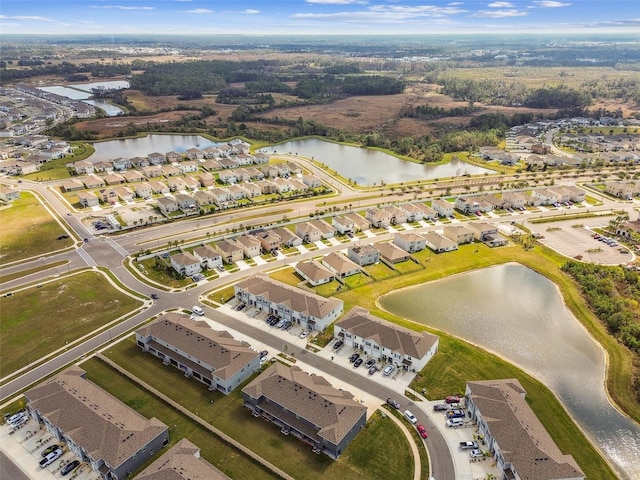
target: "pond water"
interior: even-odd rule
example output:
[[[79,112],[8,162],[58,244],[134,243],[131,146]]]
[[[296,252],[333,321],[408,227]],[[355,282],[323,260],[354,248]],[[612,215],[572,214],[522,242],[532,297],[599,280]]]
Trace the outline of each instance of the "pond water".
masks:
[[[120,107],[113,105],[101,99],[97,100],[88,100],[92,95],[91,89],[99,87],[114,89],[129,88],[129,83],[125,81],[108,81],[106,82],[97,82],[81,84],[75,84],[67,87],[61,86],[38,87],[38,89],[66,97],[75,100],[79,100],[85,103],[93,105],[104,110],[107,116],[115,116],[125,113]]]
[[[605,372],[604,352],[567,308],[556,286],[545,277],[523,266],[512,264],[484,269],[447,278],[440,281],[399,290],[383,296],[379,301],[381,306],[392,313],[453,334],[498,354],[537,377],[554,392],[580,426],[614,466],[623,479],[640,480],[640,427],[616,410],[609,402],[604,388]]]
[[[345,178],[350,179],[360,185],[371,186],[375,184],[379,185],[383,181],[388,184],[430,179],[441,179],[466,175],[476,175],[486,173],[493,173],[493,171],[457,160],[441,165],[424,165],[406,161],[379,151],[338,144],[317,139],[304,139],[306,140],[293,141],[261,149],[265,153],[291,153],[314,159],[326,165],[337,172]]]
[[[147,155],[155,152],[166,153],[172,151],[183,152],[190,148],[195,147],[201,149],[219,145],[201,136],[193,135],[149,135],[145,137],[128,139],[114,140],[94,143],[95,153],[88,159],[93,162],[100,161],[106,161],[121,157],[130,158]]]

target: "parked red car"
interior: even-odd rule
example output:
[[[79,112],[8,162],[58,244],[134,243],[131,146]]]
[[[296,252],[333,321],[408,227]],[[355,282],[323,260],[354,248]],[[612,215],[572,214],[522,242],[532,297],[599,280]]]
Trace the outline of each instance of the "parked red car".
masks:
[[[450,404],[453,403],[459,403],[461,399],[459,398],[461,397],[457,396],[453,395],[455,396],[450,396],[446,397],[445,402],[446,403]]]
[[[415,425],[418,432],[422,438],[427,438],[428,436],[428,434],[425,428],[422,424]]]

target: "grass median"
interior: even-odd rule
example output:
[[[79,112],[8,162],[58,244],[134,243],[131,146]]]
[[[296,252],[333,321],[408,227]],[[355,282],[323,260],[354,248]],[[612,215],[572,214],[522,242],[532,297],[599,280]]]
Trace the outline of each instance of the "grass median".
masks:
[[[398,449],[398,445],[408,446],[402,432],[394,425],[379,425],[375,422],[368,422],[366,427],[338,460],[334,461],[327,456],[314,454],[310,446],[291,436],[283,436],[275,425],[254,418],[248,409],[244,407],[240,387],[227,396],[217,392],[210,392],[206,386],[193,379],[187,379],[178,369],[163,365],[159,359],[143,352],[135,345],[135,337],[131,336],[104,352],[106,356],[139,378],[191,411],[297,479],[352,480],[381,478],[403,480],[412,477],[413,461],[409,448]],[[117,397],[122,398],[127,393],[116,390],[108,390]]]

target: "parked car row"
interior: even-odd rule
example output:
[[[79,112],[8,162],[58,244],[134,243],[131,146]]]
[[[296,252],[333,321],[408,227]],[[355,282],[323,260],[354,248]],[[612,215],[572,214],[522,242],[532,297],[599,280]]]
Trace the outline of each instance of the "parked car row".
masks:
[[[607,244],[608,245],[612,247],[618,246],[618,244],[615,240],[598,234],[594,234],[593,237],[595,239]]]

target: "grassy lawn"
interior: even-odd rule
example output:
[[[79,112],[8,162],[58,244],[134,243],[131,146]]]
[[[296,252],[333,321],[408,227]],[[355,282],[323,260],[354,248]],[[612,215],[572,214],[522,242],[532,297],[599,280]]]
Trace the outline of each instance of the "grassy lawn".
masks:
[[[82,368],[86,369],[88,379],[95,383],[147,418],[155,417],[169,426],[169,447],[186,437],[200,448],[202,457],[225,473],[233,478],[262,479],[275,479],[279,477],[247,457],[220,439],[151,394],[97,359],[92,359],[83,363]]]
[[[367,266],[363,268],[368,274],[376,280],[381,280],[392,277],[398,275],[398,272],[394,271],[383,262],[379,262],[379,263]]]
[[[163,264],[161,268],[156,266],[157,257],[152,257],[145,260],[135,262],[135,268],[146,277],[153,281],[164,285],[170,288],[183,288],[193,283],[192,279],[188,277],[180,279],[173,275],[175,272],[171,266],[170,260],[166,260],[162,259]]]
[[[4,265],[18,260],[51,253],[74,244],[73,237],[57,241],[58,236],[66,233],[32,193],[22,191],[21,198],[12,202],[10,207],[0,210],[0,225],[2,225],[2,235],[0,239],[0,257]]]
[[[364,285],[374,282],[374,280],[362,273],[358,273],[347,277],[343,279],[345,285],[351,289],[355,289]]]
[[[293,286],[297,286],[305,280],[298,275],[292,267],[286,267],[288,268],[279,269],[273,272],[269,273],[269,277],[273,279],[284,283]]]
[[[209,294],[207,297],[208,300],[222,304],[223,304],[229,301],[234,297],[235,293],[234,287],[230,286],[216,291]]]
[[[414,262],[408,259],[407,261],[396,263],[395,266],[397,270],[400,274],[405,274],[413,272],[420,270],[424,268],[423,266]]]
[[[326,297],[331,296],[335,294],[340,291],[344,287],[338,281],[334,280],[333,281],[314,287],[313,286],[313,290],[319,295]]]
[[[114,289],[101,274],[93,272],[85,272],[76,275],[72,275],[58,281],[43,284],[41,288],[34,287],[14,293],[11,297],[0,297],[0,311],[2,311],[2,321],[0,325],[0,375],[3,377],[37,360],[41,357],[67,344],[140,306],[140,302]]]
[[[608,352],[610,364],[607,380],[610,395],[633,419],[640,420],[640,406],[634,399],[631,390],[632,356],[613,339],[590,312],[570,279],[558,269],[566,259],[540,245],[528,251],[516,246],[509,246],[493,249],[478,244],[462,245],[457,251],[439,255],[424,251],[416,255],[428,268],[418,272],[371,284],[336,295],[345,302],[345,312],[356,305],[369,309],[374,314],[391,320],[409,328],[419,329],[423,327],[393,316],[379,309],[375,301],[383,294],[402,287],[434,280],[470,270],[513,261],[529,267],[544,275],[559,286],[567,305]],[[613,472],[567,414],[555,397],[546,387],[511,364],[463,341],[438,333],[440,337],[440,351],[417,378],[412,387],[419,389],[426,388],[428,398],[441,398],[445,395],[463,391],[467,380],[517,377],[528,392],[527,400],[563,452],[572,454],[583,469],[588,478],[616,478]]]
[[[291,475],[297,479],[312,479],[333,480],[387,478],[407,479],[406,470],[412,472],[413,463],[409,449],[394,449],[393,455],[378,455],[377,452],[389,452],[393,445],[407,445],[403,435],[397,427],[372,424],[372,428],[367,427],[356,439],[369,454],[369,462],[354,442],[340,459],[333,461],[326,456],[313,454],[310,446],[291,436],[283,436],[275,425],[254,418],[243,405],[240,387],[227,396],[217,392],[210,392],[206,386],[192,379],[185,378],[179,370],[165,365],[157,358],[143,352],[135,345],[135,337],[131,336],[106,351],[105,355],[145,382],[157,389]],[[111,381],[105,377],[103,382],[110,386],[109,391],[119,398],[127,396],[129,392],[111,388]],[[150,410],[159,418],[169,424],[154,410]],[[238,476],[234,478],[254,478],[246,476]],[[138,410],[138,405],[128,403]],[[201,445],[191,437],[195,444]],[[146,417],[145,411],[139,410]],[[387,472],[381,477],[380,472]]]

